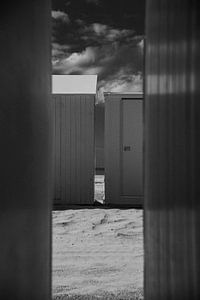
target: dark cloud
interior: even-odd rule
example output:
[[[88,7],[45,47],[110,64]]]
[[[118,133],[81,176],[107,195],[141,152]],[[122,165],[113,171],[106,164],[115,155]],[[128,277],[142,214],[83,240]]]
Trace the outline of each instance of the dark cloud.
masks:
[[[126,44],[122,44],[118,42],[103,44],[100,46],[91,46],[87,47],[81,52],[69,52],[69,47],[53,43],[53,53],[54,57],[53,62],[54,70],[63,73],[67,74],[71,74],[74,70],[76,72],[80,72],[81,74],[88,73],[91,68],[94,69],[95,67],[100,79],[106,77],[111,76],[119,70],[123,68],[130,73],[136,73],[142,69],[142,60],[143,54],[141,43],[141,37],[137,37]]]
[[[52,0],[52,10],[60,10],[68,13],[73,20],[80,19],[84,20],[87,23],[101,23],[109,25],[113,27],[133,29],[140,35],[144,33],[144,22],[145,4],[145,0],[100,0],[96,1],[92,0],[73,0],[69,1],[63,0]],[[93,5],[97,3],[99,5]]]
[[[100,97],[102,98],[102,91],[121,91],[142,90],[142,85],[143,40],[144,34],[144,1],[137,2],[132,0],[117,1],[109,0],[82,0],[64,1],[54,0],[52,13],[53,21],[52,53],[53,69],[53,74],[98,74],[98,84]]]

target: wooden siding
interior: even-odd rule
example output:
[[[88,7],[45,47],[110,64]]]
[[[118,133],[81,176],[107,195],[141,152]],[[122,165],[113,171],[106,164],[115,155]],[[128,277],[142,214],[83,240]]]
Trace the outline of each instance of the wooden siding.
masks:
[[[133,201],[133,197],[123,197],[121,194],[121,151],[122,145],[121,134],[121,100],[124,98],[129,99],[137,97],[142,100],[142,94],[126,94],[110,93],[105,95],[105,200],[106,204],[111,205],[135,205],[133,204],[140,205],[143,201],[143,197],[138,197]]]
[[[177,300],[200,299],[200,287],[199,283],[200,275],[200,236],[199,232],[200,226],[200,185],[199,181],[200,175],[200,106],[199,61],[200,43],[198,20],[200,16],[199,1],[181,0],[147,0],[146,15],[146,46],[145,123],[145,250],[145,300]]]
[[[54,120],[54,179],[54,205],[59,207],[71,204],[93,204],[94,198],[94,102],[95,98],[94,95],[67,95],[57,94],[52,96],[52,101]]]
[[[5,46],[0,48],[0,92],[1,96],[0,105],[0,139],[1,143],[0,152],[0,204],[1,208],[0,223],[0,299],[30,300],[51,300],[51,217],[52,199],[51,190],[52,137],[50,109],[51,85],[51,49],[50,45],[51,37],[51,5],[50,1],[33,0],[5,2],[1,14],[0,44]]]
[[[105,99],[105,200],[106,204],[110,204],[114,201],[119,204],[120,200],[120,134],[119,136],[120,128],[120,97],[119,95],[116,102],[116,97],[114,98]]]
[[[104,135],[105,115],[105,108],[104,103],[102,104],[103,103],[99,104],[99,103],[95,105],[95,155],[96,153],[95,162],[96,174],[104,174]]]

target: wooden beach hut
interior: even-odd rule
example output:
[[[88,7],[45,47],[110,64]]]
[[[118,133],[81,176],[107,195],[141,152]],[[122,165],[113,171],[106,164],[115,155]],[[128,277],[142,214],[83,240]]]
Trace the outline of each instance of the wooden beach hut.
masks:
[[[94,110],[96,91],[97,75],[52,75],[52,102],[54,133],[54,206],[61,207],[68,205],[75,205],[82,204],[86,205],[93,204],[94,198],[94,114]]]

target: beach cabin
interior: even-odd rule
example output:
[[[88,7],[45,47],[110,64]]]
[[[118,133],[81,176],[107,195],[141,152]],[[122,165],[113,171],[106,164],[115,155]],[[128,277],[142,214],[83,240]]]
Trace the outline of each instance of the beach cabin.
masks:
[[[146,0],[145,63],[145,98],[144,113],[145,122],[144,148],[145,190],[144,215],[144,300],[196,300],[200,298],[199,272],[200,268],[200,207],[199,203],[200,187],[199,181],[200,175],[200,88],[199,55],[200,49],[199,26],[200,14],[199,1],[181,0]],[[72,96],[59,91],[49,100],[51,65],[50,53],[51,1],[27,0],[4,2],[3,19],[3,29],[0,36],[2,45],[1,50],[0,86],[1,98],[1,129],[0,133],[1,147],[0,163],[1,167],[0,180],[1,184],[0,251],[0,299],[41,300],[50,300],[52,293],[52,258],[51,185],[50,175],[52,151],[51,147],[52,131],[49,122],[49,104],[54,102],[54,139],[56,131],[58,142],[64,130],[66,139],[72,139],[75,145],[75,136],[69,133],[70,121],[91,124],[87,129],[93,131],[93,118],[89,119],[84,115],[84,121],[78,117],[74,118],[75,114],[80,115],[80,110],[69,114],[69,106],[75,106],[77,94],[79,85]],[[85,95],[84,102],[91,98],[91,106],[83,106],[83,110],[90,110],[92,116],[96,82],[94,77],[93,93]],[[119,99],[113,107],[113,116],[109,121],[119,125],[114,116],[116,112],[119,116]],[[56,147],[62,152],[68,148],[66,142],[63,150],[63,139]],[[90,146],[82,146],[83,151],[91,151],[93,143],[89,140]],[[110,146],[115,156],[119,148],[118,144],[116,149]],[[68,171],[75,173],[68,160]],[[65,111],[68,117],[60,119],[58,114],[63,115]],[[83,260],[90,256],[86,251]],[[115,144],[116,137],[109,136]],[[73,165],[75,153],[71,152]],[[127,249],[124,242],[124,256]],[[60,178],[64,171],[60,168]],[[112,195],[115,188],[112,183]],[[59,154],[58,150],[56,156],[58,161]],[[86,163],[85,167],[92,171]],[[85,144],[82,137],[81,145]],[[65,110],[59,110],[62,105]],[[82,168],[86,177],[87,172]],[[74,188],[71,184],[71,193]],[[89,162],[90,156],[86,156]]]
[[[93,204],[94,200],[94,165],[95,160],[94,141],[94,110],[96,93],[97,75],[52,75],[52,103],[54,131],[54,207],[61,207],[69,205],[86,205]]]
[[[138,206],[142,206],[143,202],[143,95],[138,93],[137,94],[105,93],[105,202],[107,205]]]

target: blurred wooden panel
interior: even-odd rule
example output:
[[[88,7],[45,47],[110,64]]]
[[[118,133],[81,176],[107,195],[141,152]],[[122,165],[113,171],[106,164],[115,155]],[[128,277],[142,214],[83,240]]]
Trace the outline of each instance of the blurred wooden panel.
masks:
[[[4,2],[1,10],[0,41],[1,46],[0,53],[0,92],[1,96],[0,105],[0,139],[1,143],[0,152],[0,210],[0,299],[30,300],[49,300],[51,296],[51,214],[52,202],[51,188],[52,137],[52,126],[50,110],[51,82],[51,52],[50,41],[51,6],[50,1],[46,0],[26,0]]]
[[[198,232],[200,225],[199,201],[200,195],[200,163],[199,159],[200,147],[200,117],[199,52],[199,33],[198,20],[200,14],[198,1],[180,0],[169,1],[165,0],[147,0],[146,7],[146,56],[145,99],[145,238],[145,299],[150,300],[164,299],[169,300],[200,299],[200,289],[199,280],[200,262],[199,258],[200,248],[200,236]]]
[[[55,178],[55,184],[54,205],[56,208],[63,207],[70,204],[93,204],[94,200],[94,120],[94,103],[95,99],[94,95],[74,95],[54,94],[52,98],[54,110],[55,122],[55,140],[54,138],[55,166],[54,170]]]

